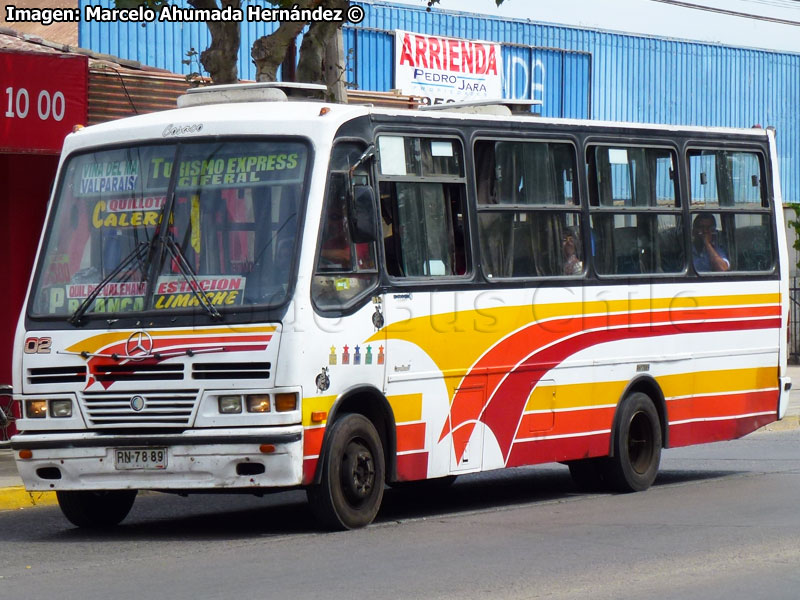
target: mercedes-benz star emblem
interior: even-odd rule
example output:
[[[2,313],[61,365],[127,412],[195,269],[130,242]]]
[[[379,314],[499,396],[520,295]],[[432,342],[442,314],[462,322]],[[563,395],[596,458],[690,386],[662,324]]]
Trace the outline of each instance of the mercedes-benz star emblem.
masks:
[[[132,333],[128,338],[126,344],[126,353],[128,358],[135,359],[142,359],[151,356],[154,345],[152,336],[144,330],[140,330]]]
[[[145,397],[138,395],[131,397],[130,405],[132,410],[136,412],[140,412],[146,407]]]

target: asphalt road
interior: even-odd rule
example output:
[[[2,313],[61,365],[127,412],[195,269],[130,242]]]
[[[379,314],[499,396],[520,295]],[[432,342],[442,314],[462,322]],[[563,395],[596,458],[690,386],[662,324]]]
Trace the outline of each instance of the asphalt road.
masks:
[[[800,596],[800,430],[757,433],[738,441],[665,451],[657,484],[644,494],[618,495],[576,493],[565,466],[551,465],[462,478],[448,491],[389,490],[377,522],[364,530],[324,534],[316,530],[302,492],[291,492],[260,498],[245,496],[196,496],[185,498],[157,494],[140,496],[124,525],[107,534],[88,533],[69,526],[55,506],[0,512],[0,598],[118,599],[297,598],[462,598],[796,598]]]

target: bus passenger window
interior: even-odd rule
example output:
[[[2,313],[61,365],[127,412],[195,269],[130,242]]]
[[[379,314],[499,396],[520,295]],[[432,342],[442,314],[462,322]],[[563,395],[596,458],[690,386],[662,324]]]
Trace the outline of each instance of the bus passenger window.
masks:
[[[461,275],[466,273],[466,258],[464,228],[464,211],[460,186],[437,183],[400,182],[394,183],[381,183],[382,210],[384,227],[384,248],[387,271],[390,275],[406,277],[435,277]]]
[[[634,146],[612,146],[596,145],[587,150],[588,177],[590,185],[590,214],[592,246],[595,268],[599,275],[643,275],[679,273],[685,270],[684,233],[676,166],[676,153],[670,148]]]
[[[392,277],[407,277],[428,278],[462,276],[468,272],[465,198],[466,194],[461,143],[456,139],[391,136],[381,136],[378,140],[381,179],[380,196],[384,257],[387,274]]]
[[[689,150],[688,161],[692,206],[699,208],[731,207],[752,209],[765,208],[769,206],[767,198],[760,158],[758,154],[753,152],[720,150]]]
[[[710,273],[752,271],[770,271],[774,265],[772,228],[769,214],[746,212],[739,213],[698,211],[692,214],[692,260],[696,272],[703,274]]]
[[[536,142],[481,140],[475,146],[479,233],[483,270],[487,279],[521,278],[563,276],[582,276],[584,272],[584,258],[577,186],[573,184],[576,169],[575,150],[573,144],[561,142]]]

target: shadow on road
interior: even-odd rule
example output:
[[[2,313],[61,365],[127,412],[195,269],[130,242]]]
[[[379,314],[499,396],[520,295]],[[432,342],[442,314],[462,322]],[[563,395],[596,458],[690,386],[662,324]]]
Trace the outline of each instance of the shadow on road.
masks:
[[[120,526],[104,532],[77,529],[67,522],[56,507],[0,513],[0,528],[5,542],[28,541],[95,542],[205,540],[229,540],[316,533],[320,531],[306,502],[304,491],[292,491],[257,497],[246,495],[192,495],[186,498],[165,494],[152,493],[140,494],[130,515]],[[565,466],[547,465],[463,476],[449,487],[425,482],[386,489],[382,508],[376,520],[377,524],[422,518],[443,518],[456,514],[596,496],[579,492],[573,483]],[[725,478],[741,474],[735,470],[665,470],[658,475],[654,488]]]

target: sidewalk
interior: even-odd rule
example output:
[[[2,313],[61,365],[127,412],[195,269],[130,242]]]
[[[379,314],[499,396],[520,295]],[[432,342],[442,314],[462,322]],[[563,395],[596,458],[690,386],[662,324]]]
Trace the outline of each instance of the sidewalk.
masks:
[[[54,504],[56,501],[54,492],[41,492],[29,493],[25,491],[17,471],[12,452],[8,449],[0,449],[0,511],[37,505]],[[800,428],[800,366],[791,365],[788,370],[793,382],[793,387],[786,416],[782,420],[766,426],[763,430],[770,431],[779,431]]]
[[[11,449],[0,449],[0,511],[42,505],[50,505],[56,503],[55,492],[26,492],[19,477]]]

